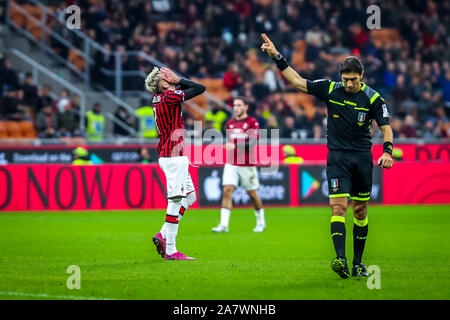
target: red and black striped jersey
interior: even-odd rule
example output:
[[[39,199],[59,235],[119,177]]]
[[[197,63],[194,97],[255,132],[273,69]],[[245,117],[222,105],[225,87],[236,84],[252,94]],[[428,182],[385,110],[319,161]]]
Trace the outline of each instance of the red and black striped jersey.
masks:
[[[155,94],[153,101],[153,108],[155,120],[160,140],[158,145],[159,157],[165,157],[184,156],[184,121],[182,115],[182,103],[185,97],[185,93],[184,90],[168,90],[160,94]]]

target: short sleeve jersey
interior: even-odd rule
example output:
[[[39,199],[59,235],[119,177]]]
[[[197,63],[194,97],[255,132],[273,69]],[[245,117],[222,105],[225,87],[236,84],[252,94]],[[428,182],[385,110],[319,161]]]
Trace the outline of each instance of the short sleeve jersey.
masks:
[[[183,90],[168,90],[160,94],[156,94],[153,99],[153,108],[155,120],[160,140],[158,145],[159,157],[167,157],[180,156],[184,155],[183,149],[184,145],[184,121],[182,115],[182,104],[185,95]]]
[[[373,118],[377,121],[378,126],[389,125],[389,113],[386,104],[380,94],[362,82],[360,91],[356,93],[347,93],[342,83],[323,79],[313,81],[307,80],[307,91],[321,100],[326,103],[328,111],[327,126],[327,145],[329,150],[367,151],[371,150],[372,144],[370,130]]]
[[[255,147],[251,144],[259,138],[259,122],[254,118],[249,116],[242,120],[238,120],[233,118],[228,121],[226,125],[226,131],[227,141],[235,144],[236,148],[227,152],[227,163],[240,166],[256,166],[255,151],[254,153]]]

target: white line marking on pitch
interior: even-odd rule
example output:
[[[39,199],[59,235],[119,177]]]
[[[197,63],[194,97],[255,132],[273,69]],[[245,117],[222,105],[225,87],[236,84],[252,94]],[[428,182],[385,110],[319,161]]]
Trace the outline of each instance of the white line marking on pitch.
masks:
[[[87,297],[75,296],[54,295],[40,294],[25,293],[15,292],[1,292],[0,290],[0,295],[19,296],[29,297],[57,299],[62,299],[83,300],[112,300],[114,299],[104,298]]]

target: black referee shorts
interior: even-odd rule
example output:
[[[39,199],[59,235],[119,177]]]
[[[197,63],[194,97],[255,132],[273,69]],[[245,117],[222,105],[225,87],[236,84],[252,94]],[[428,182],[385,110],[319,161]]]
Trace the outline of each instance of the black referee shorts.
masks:
[[[343,151],[329,150],[328,154],[326,171],[327,175],[329,194],[329,198],[338,197],[349,197],[352,199],[362,201],[369,201],[372,187],[373,157],[371,151]]]

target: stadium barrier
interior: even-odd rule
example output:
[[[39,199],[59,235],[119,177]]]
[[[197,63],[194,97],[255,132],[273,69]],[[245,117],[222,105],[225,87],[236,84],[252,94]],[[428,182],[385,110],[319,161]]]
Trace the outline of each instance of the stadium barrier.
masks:
[[[85,166],[59,165],[0,165],[0,211],[96,210],[147,209],[162,209],[166,208],[165,187],[165,176],[157,164],[140,165],[120,164],[113,164]],[[371,202],[382,204],[450,204],[450,166],[448,162],[416,162],[406,161],[396,163],[393,169],[385,170],[375,167]],[[316,163],[310,162],[304,165],[281,166],[275,174],[269,175],[260,174],[260,186],[259,193],[265,205],[291,206],[314,205],[326,205],[328,201],[328,190],[325,172],[325,163]],[[190,171],[199,199],[192,208],[214,206],[219,206],[222,194],[221,181],[223,167],[191,167]],[[250,205],[250,199],[243,188],[238,188],[233,195],[235,205]]]
[[[0,148],[0,164],[70,164],[73,160],[72,155],[72,151],[76,147],[65,145],[50,145],[34,146],[2,145]],[[147,147],[149,151],[151,162],[157,162],[158,155],[157,144],[128,144],[124,145],[87,145],[88,150],[104,163],[136,163],[139,159],[139,149],[143,146]],[[402,160],[409,161],[450,161],[450,144],[396,144],[394,148],[402,150]],[[327,148],[325,144],[317,144],[297,145],[293,144],[297,154],[305,160],[316,161],[322,161],[326,158],[327,152]],[[197,165],[204,163],[205,155],[211,153],[211,150],[222,152],[218,158],[225,159],[225,152],[221,145],[215,144],[212,149],[210,144],[203,145],[187,145],[187,153],[190,158],[191,162]],[[271,148],[277,153],[270,159],[277,161],[283,159],[282,144]],[[382,144],[375,144],[373,148],[374,159],[378,157],[382,154]],[[255,154],[261,154],[257,148]],[[198,157],[198,161],[194,161]]]

